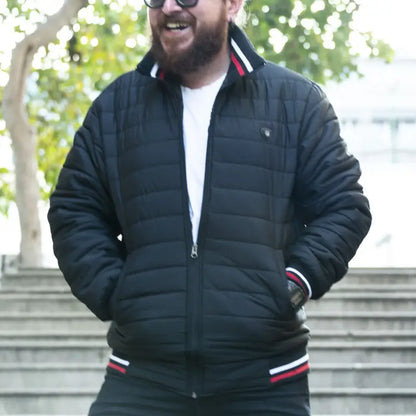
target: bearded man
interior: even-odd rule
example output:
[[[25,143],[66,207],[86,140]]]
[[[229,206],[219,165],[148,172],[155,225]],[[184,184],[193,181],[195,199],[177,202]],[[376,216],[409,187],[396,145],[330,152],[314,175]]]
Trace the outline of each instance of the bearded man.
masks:
[[[309,360],[307,348],[309,334],[303,305],[310,299],[320,299],[347,271],[348,264],[368,231],[371,221],[368,203],[359,184],[360,170],[357,160],[346,152],[336,116],[324,93],[316,84],[259,56],[242,30],[235,23],[244,0],[145,0],[152,34],[152,47],[135,70],[121,76],[94,101],[69,153],[50,203],[49,219],[58,263],[75,296],[87,305],[99,319],[111,321],[107,342],[112,349],[103,386],[90,410],[90,416],[173,416],[261,416],[310,416],[308,382]]]

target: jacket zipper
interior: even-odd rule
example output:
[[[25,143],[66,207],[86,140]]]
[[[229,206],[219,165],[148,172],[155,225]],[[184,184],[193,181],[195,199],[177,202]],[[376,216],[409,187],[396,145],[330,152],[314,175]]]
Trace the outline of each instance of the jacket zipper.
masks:
[[[187,213],[186,228],[186,239],[190,244],[189,258],[187,279],[187,343],[186,348],[188,352],[188,371],[190,376],[188,380],[188,389],[189,393],[192,398],[197,398],[202,388],[202,376],[199,354],[202,349],[202,315],[203,293],[202,260],[201,255],[203,251],[204,236],[208,196],[210,186],[212,151],[212,128],[213,122],[212,118],[221,89],[220,90],[214,102],[211,114],[211,120],[208,129],[207,151],[205,161],[206,165],[203,189],[203,195],[200,220],[197,236],[197,241],[193,241],[192,230],[192,223],[189,212],[189,196],[187,187],[185,153],[183,143],[183,127],[181,123],[181,131],[182,135],[181,168],[183,172],[184,181],[185,207]],[[180,99],[182,104],[180,122],[183,123],[183,104],[181,95]]]
[[[192,245],[190,257],[193,259],[197,259],[198,257],[198,245],[197,243],[193,243]]]
[[[179,87],[170,89],[174,96],[173,101],[174,107],[177,112],[180,125],[181,140],[179,144],[180,152],[180,166],[182,174],[183,202],[184,208],[185,240],[188,260],[187,263],[187,276],[186,289],[187,293],[186,302],[186,322],[185,327],[186,331],[185,348],[186,363],[188,376],[187,385],[188,394],[193,398],[197,398],[202,385],[201,381],[201,375],[198,370],[199,366],[197,354],[201,340],[200,328],[202,324],[201,311],[202,296],[200,267],[198,243],[193,241],[192,227],[192,223],[189,212],[189,196],[187,187],[186,168],[185,153],[183,139],[183,107],[182,96]]]

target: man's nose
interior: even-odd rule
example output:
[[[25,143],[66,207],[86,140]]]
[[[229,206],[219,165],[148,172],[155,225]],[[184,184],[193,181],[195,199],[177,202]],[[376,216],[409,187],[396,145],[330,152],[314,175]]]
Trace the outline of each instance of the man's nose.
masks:
[[[177,0],[165,0],[163,5],[162,8],[163,13],[167,15],[171,14],[175,12],[181,11],[182,8],[180,7],[176,1]]]

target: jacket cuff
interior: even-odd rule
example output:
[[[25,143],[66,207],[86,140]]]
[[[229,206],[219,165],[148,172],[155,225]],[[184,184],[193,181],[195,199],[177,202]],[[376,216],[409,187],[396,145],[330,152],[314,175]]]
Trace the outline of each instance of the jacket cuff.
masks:
[[[308,281],[302,273],[295,269],[291,267],[287,267],[286,270],[286,274],[288,278],[289,279],[295,283],[300,287],[301,287],[304,292],[307,299],[310,299],[312,296],[312,290],[310,285]]]

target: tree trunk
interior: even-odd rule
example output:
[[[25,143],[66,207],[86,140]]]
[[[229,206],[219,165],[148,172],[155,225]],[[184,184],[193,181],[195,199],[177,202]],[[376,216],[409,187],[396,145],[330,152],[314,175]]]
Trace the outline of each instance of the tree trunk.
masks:
[[[16,201],[21,229],[20,258],[20,265],[26,267],[36,267],[42,265],[41,229],[38,206],[39,200],[39,186],[37,178],[38,173],[37,152],[37,139],[35,131],[30,125],[29,118],[24,103],[24,99],[26,91],[26,81],[31,72],[33,57],[39,47],[47,45],[55,40],[58,31],[75,17],[80,9],[88,4],[88,0],[65,0],[63,6],[55,15],[51,16],[31,34],[25,37],[16,47],[13,52],[8,83],[5,87],[3,97],[3,115],[12,140],[15,165]]]

